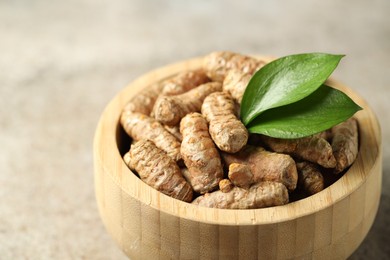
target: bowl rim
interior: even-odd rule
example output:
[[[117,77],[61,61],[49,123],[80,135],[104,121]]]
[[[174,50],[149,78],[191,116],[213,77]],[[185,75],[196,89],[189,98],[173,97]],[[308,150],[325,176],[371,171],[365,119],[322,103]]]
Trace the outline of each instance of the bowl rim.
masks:
[[[231,209],[221,209],[201,207],[172,198],[150,187],[139,179],[124,163],[119,151],[116,137],[118,129],[120,114],[127,101],[142,89],[165,78],[185,70],[195,69],[201,67],[203,57],[197,57],[161,67],[142,75],[129,84],[116,95],[105,108],[100,118],[94,137],[94,154],[95,160],[99,160],[104,170],[120,188],[125,195],[133,197],[142,203],[167,214],[194,221],[211,224],[236,225],[259,225],[280,223],[309,215],[325,209],[342,200],[361,187],[372,173],[374,168],[380,163],[381,136],[379,123],[374,113],[365,100],[351,89],[333,79],[329,79],[327,83],[334,88],[340,89],[353,99],[357,103],[364,109],[355,114],[359,127],[359,153],[354,163],[340,179],[322,191],[306,198],[280,206],[258,209],[235,210]],[[272,57],[255,55],[257,57],[269,61],[273,59]],[[108,135],[103,133],[113,133]]]

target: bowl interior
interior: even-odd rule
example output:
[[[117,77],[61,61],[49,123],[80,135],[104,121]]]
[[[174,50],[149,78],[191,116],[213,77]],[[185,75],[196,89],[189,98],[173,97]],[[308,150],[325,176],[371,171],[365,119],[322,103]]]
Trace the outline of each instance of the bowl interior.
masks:
[[[357,94],[347,87],[333,80],[328,80],[331,86],[342,90],[364,109],[356,114],[359,126],[360,149],[357,159],[344,175],[340,176],[338,180],[322,191],[309,197],[297,200],[286,205],[282,206],[259,209],[237,210],[217,209],[200,207],[171,198],[150,187],[139,179],[124,163],[122,159],[123,154],[128,151],[131,141],[119,123],[121,110],[129,99],[134,96],[142,89],[164,78],[184,70],[199,68],[201,64],[201,57],[178,63],[161,68],[146,74],[133,82],[118,94],[107,107],[103,114],[101,122],[109,132],[115,133],[112,138],[108,136],[104,138],[104,145],[114,153],[109,158],[108,164],[121,165],[114,167],[115,171],[111,172],[113,178],[117,180],[123,191],[127,194],[150,206],[163,212],[187,219],[208,223],[221,223],[227,225],[248,224],[266,224],[280,222],[308,215],[326,208],[348,196],[362,185],[370,175],[373,169],[380,164],[379,152],[380,148],[380,129],[375,116],[368,104]]]

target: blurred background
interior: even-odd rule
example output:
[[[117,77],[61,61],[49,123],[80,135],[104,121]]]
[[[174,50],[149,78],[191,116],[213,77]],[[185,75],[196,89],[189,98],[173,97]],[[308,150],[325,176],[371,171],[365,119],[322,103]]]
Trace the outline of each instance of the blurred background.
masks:
[[[38,0],[0,0],[0,247],[0,259],[126,259],[106,232],[100,220],[94,196],[92,142],[95,128],[102,110],[115,94],[137,77],[155,68],[177,61],[206,54],[215,50],[229,50],[246,54],[263,54],[281,56],[303,52],[323,52],[347,54],[332,76],[352,88],[366,99],[377,115],[382,126],[383,148],[383,184],[381,204],[375,222],[366,239],[350,259],[390,259],[390,250],[387,244],[390,234],[390,152],[389,148],[390,128],[389,98],[390,62],[390,0],[311,1],[307,0],[285,1],[205,1],[159,0],[155,1],[127,0],[74,0],[60,1]]]

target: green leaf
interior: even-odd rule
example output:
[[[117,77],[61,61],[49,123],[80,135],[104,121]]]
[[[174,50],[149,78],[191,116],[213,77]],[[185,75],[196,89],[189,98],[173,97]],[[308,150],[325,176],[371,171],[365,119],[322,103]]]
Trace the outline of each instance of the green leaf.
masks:
[[[358,105],[344,93],[338,90],[325,85],[323,85],[306,98],[291,104],[266,111],[248,125],[248,129],[250,133],[255,133],[264,134],[272,137],[288,139],[299,138],[317,133],[326,130],[333,126],[346,120],[362,108]]]
[[[295,102],[309,95],[322,85],[334,70],[344,55],[336,55],[320,53],[310,53],[306,54],[299,54],[283,57],[267,64],[254,74],[247,86],[241,104],[241,118],[246,126],[259,115],[266,110],[290,104]]]

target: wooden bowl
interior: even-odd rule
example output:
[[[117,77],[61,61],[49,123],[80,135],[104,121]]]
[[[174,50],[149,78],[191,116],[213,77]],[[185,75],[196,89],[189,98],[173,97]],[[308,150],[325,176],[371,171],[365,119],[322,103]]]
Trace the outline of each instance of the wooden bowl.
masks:
[[[360,128],[360,149],[356,161],[340,179],[324,190],[310,197],[282,206],[261,209],[241,210],[216,209],[200,207],[171,198],[148,186],[129,170],[122,160],[121,153],[129,147],[119,122],[121,110],[129,99],[151,84],[184,70],[200,68],[202,57],[163,67],[141,76],[124,89],[108,104],[101,117],[95,133],[94,148],[95,186],[98,205],[101,216],[106,228],[128,257],[132,259],[284,259],[300,258],[339,259],[346,258],[360,245],[373,223],[378,207],[381,193],[382,159],[380,127],[372,110],[362,98],[350,89],[332,80],[330,85],[341,89],[365,109],[356,114]]]

